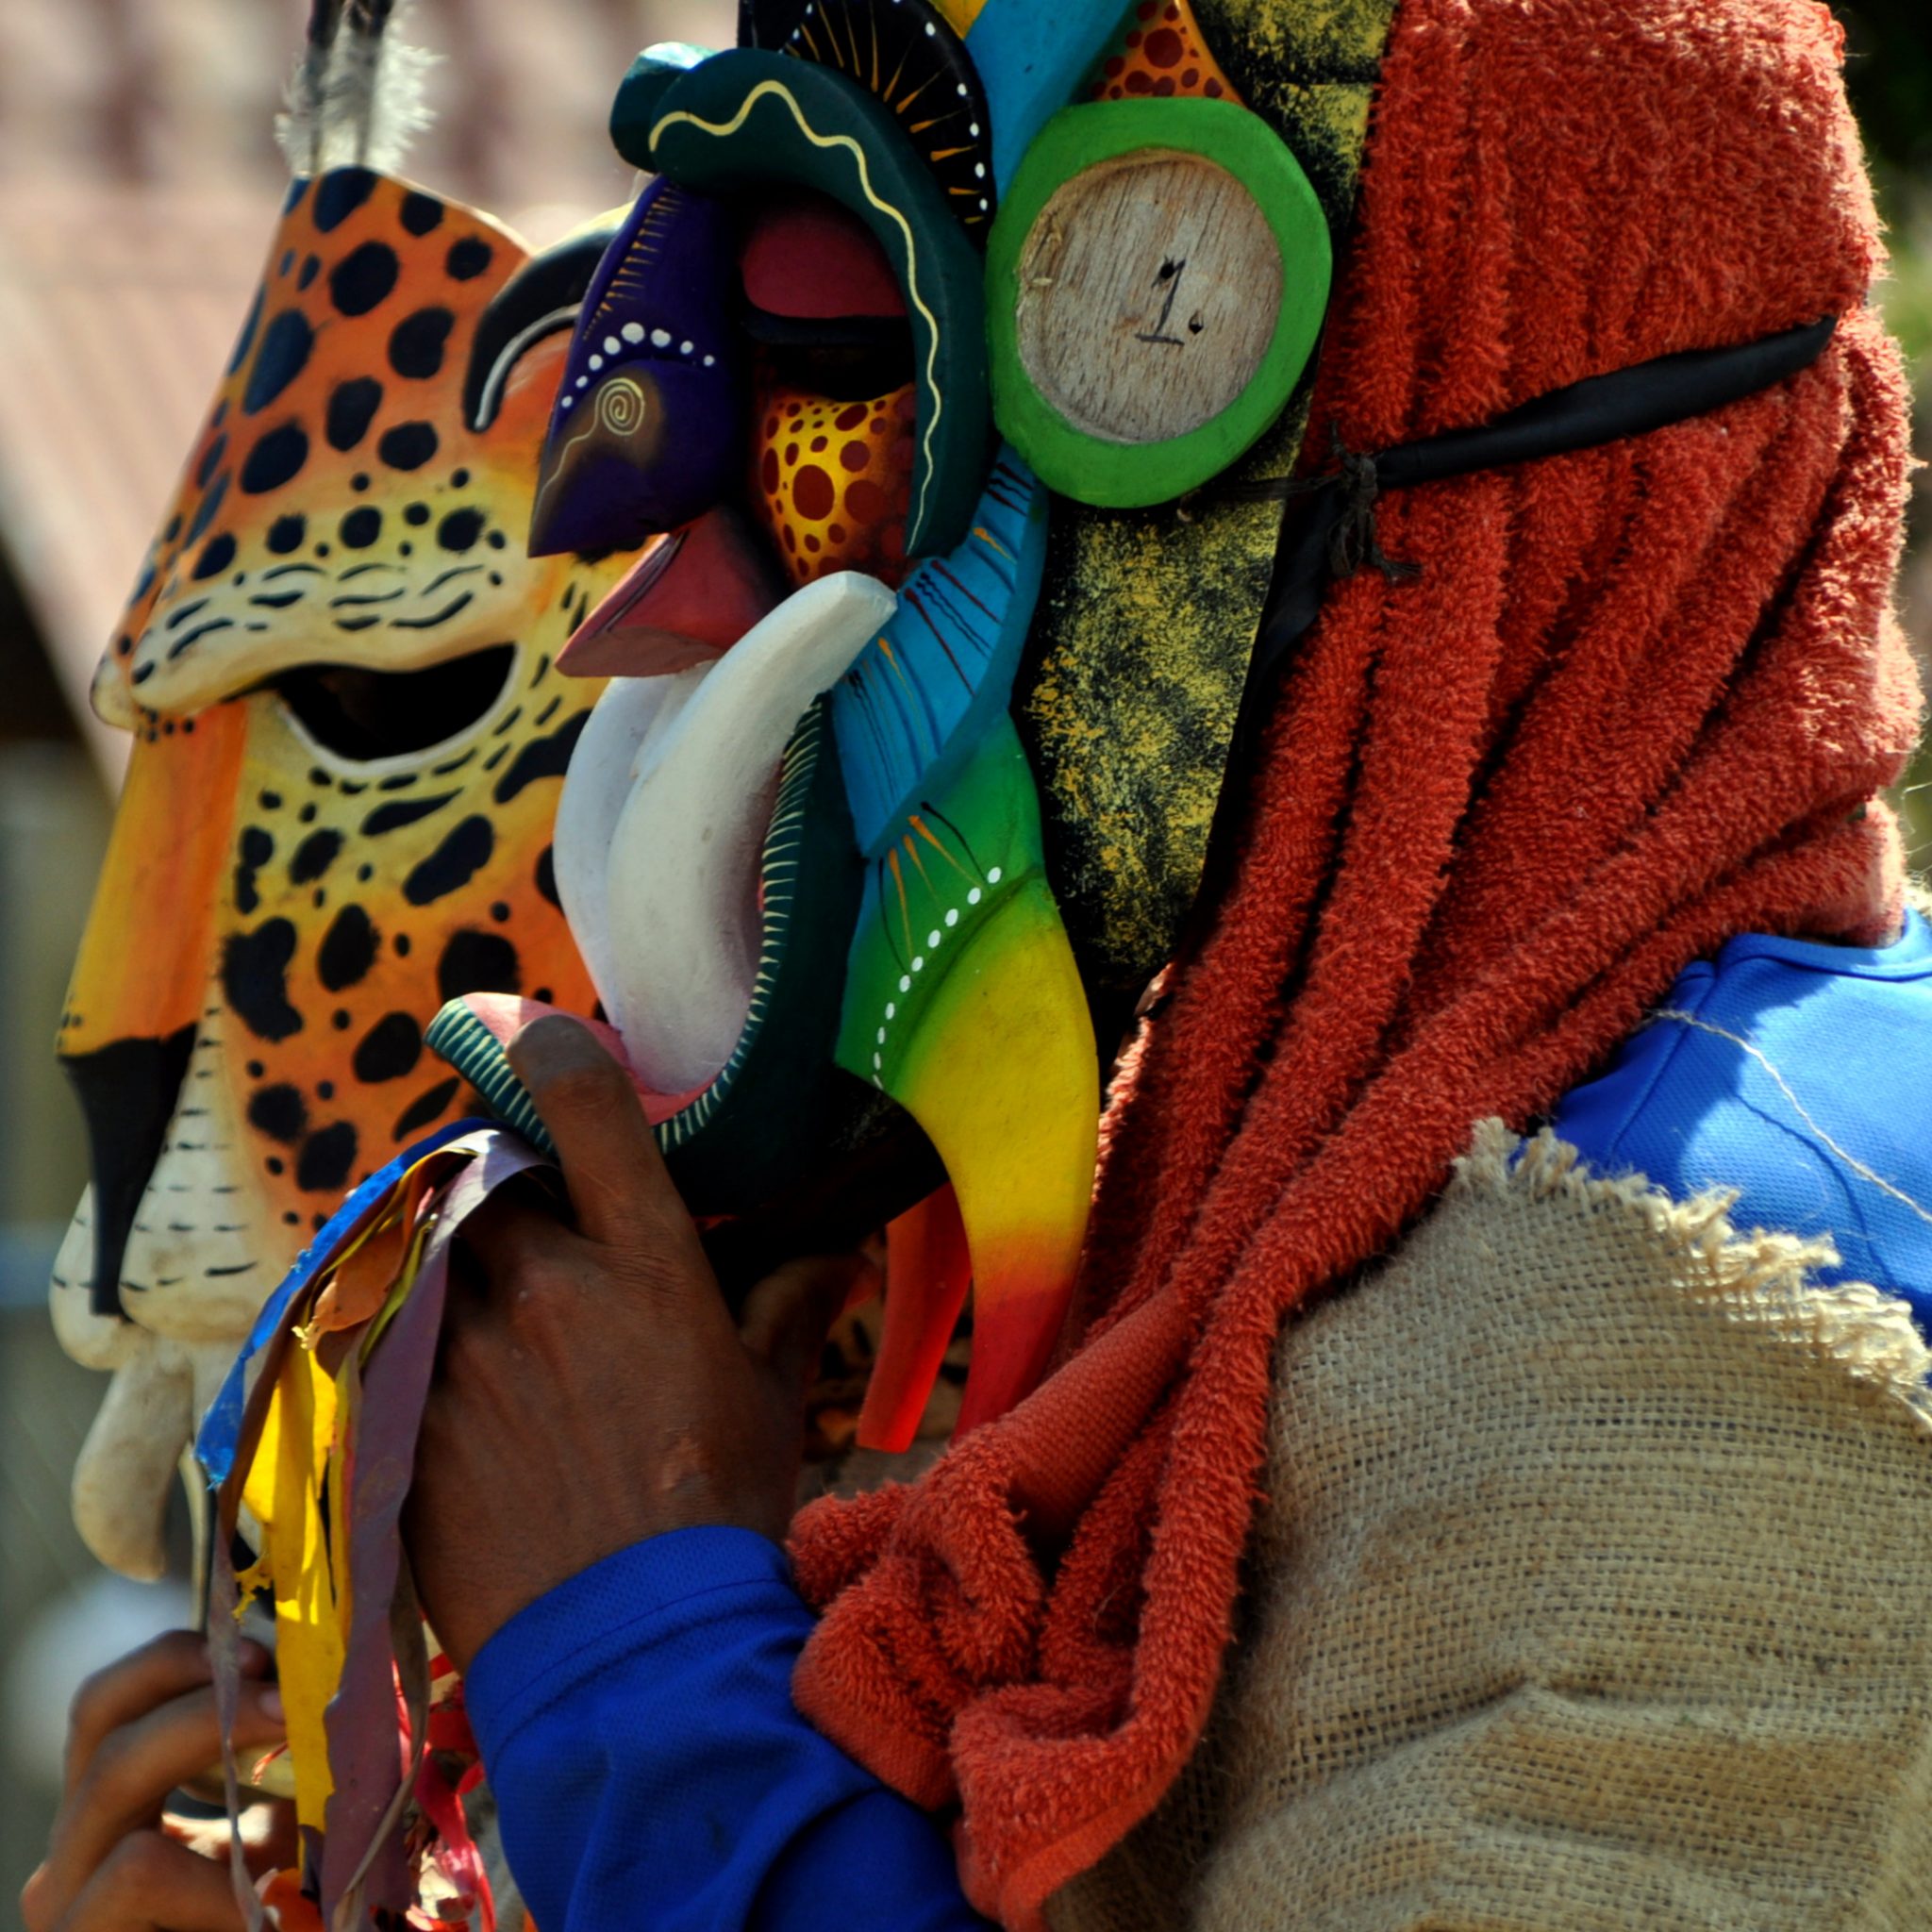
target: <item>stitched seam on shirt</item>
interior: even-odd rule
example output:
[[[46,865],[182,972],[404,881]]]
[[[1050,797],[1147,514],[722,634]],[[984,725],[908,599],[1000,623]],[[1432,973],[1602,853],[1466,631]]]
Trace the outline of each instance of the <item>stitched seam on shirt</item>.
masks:
[[[1626,1135],[1631,1131],[1641,1110],[1648,1106],[1693,1030],[1674,1022],[1652,1019],[1650,1025],[1672,1024],[1674,1034],[1641,1090],[1632,1100],[1616,1128],[1606,1141],[1601,1158],[1607,1164],[1615,1158]],[[1699,1016],[1718,987],[1719,974],[1714,966],[1702,993],[1693,1001],[1675,1001],[1675,1008],[1693,1016]]]

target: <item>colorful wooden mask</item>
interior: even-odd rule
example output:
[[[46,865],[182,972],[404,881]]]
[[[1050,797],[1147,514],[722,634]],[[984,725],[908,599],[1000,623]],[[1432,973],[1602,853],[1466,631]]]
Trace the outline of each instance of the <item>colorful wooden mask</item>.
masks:
[[[576,745],[555,827],[554,884],[679,1184],[714,1241],[768,1225],[844,1230],[951,1177],[894,1225],[885,1339],[863,1429],[881,1447],[907,1440],[971,1276],[978,1304],[965,1426],[1023,1396],[1049,1358],[1084,1234],[1099,1114],[1100,1045],[1174,944],[1195,893],[1274,546],[1274,517],[1253,496],[1178,510],[1169,499],[1222,470],[1279,475],[1301,435],[1295,391],[1325,292],[1328,233],[1347,220],[1388,0],[1202,0],[1041,8],[1024,0],[749,0],[744,47],[720,57],[659,50],[632,71],[613,116],[620,149],[657,176],[614,232],[570,342],[536,479],[532,552],[655,541],[573,634],[560,668],[608,683]],[[432,1770],[449,1760],[395,1520],[460,1219],[533,1158],[509,1136],[444,1134],[420,1141],[353,1196],[275,1298],[210,1416],[201,1446],[218,1490],[215,1589],[271,1589],[282,1622],[305,1872],[284,1875],[292,1923],[342,1924],[407,1909],[428,1837],[398,1835],[397,1690]],[[539,1148],[543,1129],[501,1049],[544,993],[476,991],[445,1007],[427,1040]],[[239,1577],[230,1537],[246,1508],[267,1534]],[[415,1786],[416,1821],[460,1822]]]
[[[557,846],[561,897],[687,1200],[699,1213],[753,1218],[774,1198],[821,1198],[880,1145],[938,1154],[963,1222],[963,1243],[927,1226],[908,1237],[924,1253],[963,1254],[975,1288],[974,1361],[961,1424],[995,1415],[1033,1385],[1055,1341],[1085,1229],[1099,1113],[1100,1046],[1172,949],[1198,885],[1274,543],[1269,512],[1174,503],[1239,462],[1285,468],[1299,438],[1296,397],[1327,300],[1331,231],[1347,217],[1386,3],[1349,20],[1298,4],[1028,7],[1007,0],[816,0],[750,7],[737,51],[653,50],[633,66],[612,112],[619,151],[655,176],[612,245],[578,326],[549,433],[534,547],[666,534],[574,640],[564,668],[612,675],[566,787]],[[946,1280],[893,1281],[866,1437],[903,1443],[966,1286],[958,1267]],[[482,998],[445,1012],[430,1040],[521,1126],[541,1134],[500,1052],[528,1008]],[[1167,544],[1197,578],[1161,608]],[[614,392],[635,397],[621,430],[584,420]],[[1275,85],[1257,112],[1242,63]],[[909,1158],[893,1170],[904,1191],[932,1171]]]
[[[588,1011],[594,996],[558,905],[550,841],[560,780],[599,689],[555,669],[569,632],[628,561],[529,557],[525,545],[539,456],[576,307],[608,237],[599,229],[536,258],[491,220],[363,167],[295,181],[270,245],[261,287],[93,690],[97,710],[136,736],[128,777],[62,1023],[58,1047],[89,1117],[94,1175],[56,1266],[53,1310],[69,1351],[115,1376],[75,1474],[76,1517],[97,1554],[133,1574],[158,1569],[161,1504],[196,1414],[265,1297],[347,1186],[461,1108],[461,1082],[424,1049],[424,1030],[441,1002],[462,991],[526,992]]]
[[[1388,1],[1221,0],[1041,9],[1010,0],[759,0],[733,54],[661,49],[632,71],[612,117],[619,146],[658,178],[628,212],[531,262],[501,228],[371,168],[318,166],[292,189],[255,307],[96,687],[98,708],[137,733],[130,777],[61,1035],[93,1131],[95,1176],[57,1267],[56,1319],[73,1353],[116,1374],[75,1486],[89,1540],[120,1568],[151,1569],[160,1501],[193,1413],[263,1295],[343,1187],[461,1108],[461,1079],[425,1057],[425,1022],[442,1000],[475,993],[485,1040],[519,998],[586,1009],[595,994],[557,904],[569,908],[693,1206],[751,1226],[870,1173],[875,1208],[953,1176],[981,1304],[972,1419],[1002,1408],[1042,1366],[1085,1224],[1101,1054],[1193,901],[1274,539],[1267,507],[1172,505],[1210,445],[1249,475],[1284,469],[1300,434],[1292,371],[1323,255],[1291,183],[1305,174],[1331,232],[1347,219]],[[1141,421],[1052,357],[1091,328],[1127,328],[1135,355],[1190,358],[1225,324],[1246,346]],[[1140,287],[1080,222],[1120,219],[1122,166],[1215,188],[1213,246],[1161,229]],[[897,1294],[868,1434],[901,1440],[965,1281],[959,1268]],[[1039,420],[1058,397],[1068,446],[1136,475],[1140,508],[1059,461]],[[1243,247],[1278,265],[1280,300],[1253,316],[1223,304]],[[1049,275],[1051,244],[1088,265],[1029,322],[1015,277]],[[959,1255],[942,1206],[900,1231],[907,1252]],[[514,1108],[474,1032],[458,1068]],[[1225,180],[1287,184],[1243,210]],[[576,768],[555,852],[558,779]]]

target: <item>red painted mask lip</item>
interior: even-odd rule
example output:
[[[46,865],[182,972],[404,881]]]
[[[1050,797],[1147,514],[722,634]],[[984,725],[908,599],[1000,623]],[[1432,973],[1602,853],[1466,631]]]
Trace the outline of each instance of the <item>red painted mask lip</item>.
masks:
[[[905,318],[906,300],[884,250],[858,218],[826,196],[797,193],[770,201],[753,218],[739,256],[745,297],[752,307],[772,316],[797,321]]]
[[[789,591],[766,544],[735,508],[720,506],[649,548],[589,615],[558,656],[557,669],[573,676],[649,676],[674,674],[722,655],[781,603]]]

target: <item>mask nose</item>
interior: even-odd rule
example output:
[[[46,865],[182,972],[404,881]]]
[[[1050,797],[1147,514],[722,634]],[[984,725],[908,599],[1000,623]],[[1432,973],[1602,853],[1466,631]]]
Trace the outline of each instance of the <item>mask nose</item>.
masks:
[[[90,1305],[95,1315],[125,1315],[119,1285],[128,1238],[150,1175],[160,1154],[194,1044],[195,1028],[192,1023],[161,1039],[124,1039],[85,1054],[63,1057],[63,1067],[78,1097],[85,1121],[93,1190],[94,1252]]]

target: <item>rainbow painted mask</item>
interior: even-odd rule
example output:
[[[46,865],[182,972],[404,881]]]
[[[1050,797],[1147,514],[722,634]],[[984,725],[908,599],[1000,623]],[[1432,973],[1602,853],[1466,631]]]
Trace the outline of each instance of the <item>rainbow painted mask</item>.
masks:
[[[649,545],[565,653],[564,670],[611,676],[564,788],[556,857],[563,904],[688,1200],[697,1212],[759,1220],[777,1204],[846,1202],[854,1228],[948,1177],[958,1208],[936,1196],[908,1238],[948,1268],[894,1271],[864,1440],[903,1445],[972,1278],[975,1348],[962,1426],[999,1413],[1038,1379],[1058,1332],[1084,1233],[1100,1110],[1100,1063],[1150,976],[1172,956],[1198,889],[1274,546],[1278,508],[1179,502],[1221,475],[1280,475],[1299,444],[1302,381],[1327,299],[1331,231],[1347,219],[1389,5],[1112,3],[1043,8],[1017,0],[753,0],[738,50],[652,49],[632,67],[611,116],[619,152],[654,175],[616,235],[584,302],[542,454],[531,547]],[[526,1007],[480,999],[445,1011],[431,1039],[516,1124],[541,1137],[500,1052]]]
[[[424,1030],[441,1002],[462,991],[523,992],[587,1011],[594,996],[556,901],[550,839],[560,779],[599,687],[558,675],[555,660],[574,626],[628,561],[529,557],[524,543],[539,452],[567,340],[531,327],[565,328],[603,243],[594,234],[536,258],[489,219],[365,168],[296,180],[269,247],[261,288],[94,688],[95,708],[137,741],[58,1041],[89,1118],[94,1176],[56,1264],[54,1320],[70,1353],[115,1376],[75,1474],[76,1519],[103,1560],[138,1575],[158,1571],[160,1506],[195,1420],[266,1295],[349,1184],[460,1108],[460,1080],[424,1049]]]

